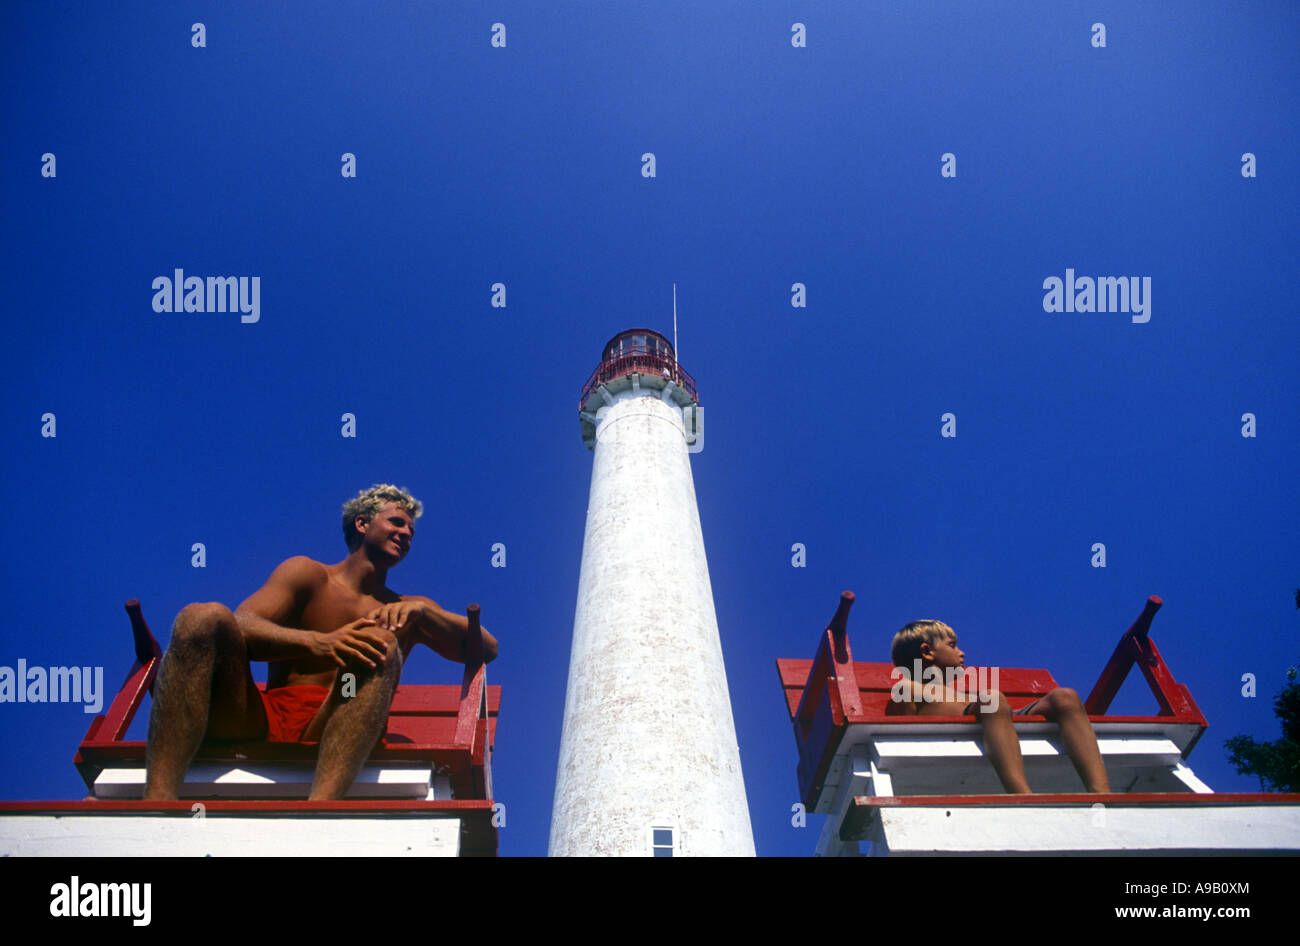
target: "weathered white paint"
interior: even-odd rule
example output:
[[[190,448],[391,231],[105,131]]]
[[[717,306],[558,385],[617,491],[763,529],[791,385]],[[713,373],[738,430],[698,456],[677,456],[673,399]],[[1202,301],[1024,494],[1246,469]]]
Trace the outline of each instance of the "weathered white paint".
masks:
[[[648,855],[647,826],[674,824],[678,851],[683,856],[754,855],[754,845],[682,418],[681,388],[665,403],[663,380],[646,378],[636,391],[624,378],[605,386],[583,406],[596,422],[584,421],[584,437],[595,449],[550,838],[550,855]]]
[[[170,856],[458,856],[460,848],[460,818],[435,818],[389,812],[364,816],[286,816],[273,813],[234,813],[210,811],[202,818],[184,812],[146,815],[33,813],[0,815],[0,856]]]
[[[1300,850],[1300,819],[1295,805],[1213,805],[1213,796],[1194,795],[1202,803],[1192,807],[1128,806],[1108,804],[1101,811],[1085,805],[893,808],[881,808],[870,824],[866,838],[872,842],[871,855],[1016,854],[1020,853],[1103,854],[1145,853],[1212,854],[1254,853]]]

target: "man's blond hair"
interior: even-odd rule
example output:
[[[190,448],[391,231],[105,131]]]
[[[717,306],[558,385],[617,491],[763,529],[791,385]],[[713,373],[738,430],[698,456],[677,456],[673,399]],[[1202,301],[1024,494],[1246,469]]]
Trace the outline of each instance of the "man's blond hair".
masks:
[[[388,484],[376,484],[369,489],[361,491],[357,497],[344,504],[342,516],[343,531],[349,551],[354,550],[361,543],[361,534],[356,530],[355,519],[359,516],[363,517],[368,524],[387,503],[394,503],[406,511],[414,519],[422,515],[422,504],[402,488]]]
[[[911,668],[915,660],[921,659],[921,644],[928,643],[932,646],[942,640],[953,641],[956,637],[955,631],[945,623],[935,620],[917,620],[907,624],[896,633],[891,648],[891,659],[895,666]]]

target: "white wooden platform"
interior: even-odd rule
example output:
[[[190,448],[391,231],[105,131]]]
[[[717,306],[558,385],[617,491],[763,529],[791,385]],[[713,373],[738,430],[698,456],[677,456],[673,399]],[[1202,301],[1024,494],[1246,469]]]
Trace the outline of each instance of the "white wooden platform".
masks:
[[[869,810],[854,840],[844,844],[838,854],[854,854],[858,839],[870,842],[870,856],[1045,855],[1248,855],[1294,853],[1300,849],[1300,805],[1232,803],[1223,801],[1224,796],[1198,795],[1185,806],[1117,800],[1112,794],[1105,802],[1049,800],[1060,796],[1047,796],[1033,804],[978,804],[969,798],[965,804],[953,804],[951,799],[933,804],[871,807],[876,799],[858,798],[860,806]]]
[[[870,855],[1053,854],[1251,854],[1300,851],[1300,801],[1215,793],[1187,767],[1172,733],[1128,723],[1095,723],[1099,744],[1114,793],[1104,796],[1086,794],[1052,723],[1015,723],[1033,796],[1006,796],[977,735],[909,730],[903,734],[887,725],[850,725],[837,752],[818,807],[830,812],[816,847],[818,856],[859,856],[862,842],[870,842]]]
[[[87,799],[79,801],[0,802],[0,856],[441,856],[496,855],[495,803],[489,799],[455,800],[368,799],[314,802],[297,799],[217,799],[163,802]]]
[[[185,856],[329,856],[333,857],[456,856],[460,855],[461,818],[385,812],[371,815],[319,815],[271,813],[221,813],[208,810],[201,818],[187,811],[170,814],[41,813],[0,815],[0,856],[130,857]]]

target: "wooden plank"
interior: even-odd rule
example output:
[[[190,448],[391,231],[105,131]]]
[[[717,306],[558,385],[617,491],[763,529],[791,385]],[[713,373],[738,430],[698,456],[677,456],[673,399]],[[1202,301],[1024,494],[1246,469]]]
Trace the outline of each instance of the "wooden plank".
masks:
[[[1176,683],[1159,653],[1154,641],[1147,637],[1136,640],[1137,662],[1139,667],[1161,707],[1162,711],[1177,718],[1205,722],[1186,687]]]
[[[224,797],[228,798],[307,797],[314,778],[315,762],[291,763],[241,763],[237,765],[199,762],[189,766],[180,794],[188,798]],[[427,799],[431,785],[432,767],[426,763],[369,765],[362,768],[348,792],[349,797],[379,797]],[[131,766],[105,767],[95,781],[94,791],[97,798],[141,798],[145,784],[145,770],[142,763]]]
[[[1157,596],[1149,596],[1143,610],[1130,628],[1125,631],[1086,700],[1085,705],[1089,713],[1104,714],[1119,691],[1138,655],[1136,644],[1138,638],[1147,638],[1152,620],[1162,605],[1162,600]]]
[[[872,740],[871,746],[885,768],[901,773],[900,765],[954,765],[969,761],[984,765],[988,764],[982,737],[961,738],[955,739],[942,736],[908,738],[878,737]],[[1169,738],[1158,737],[1098,738],[1098,746],[1105,762],[1116,765],[1173,767],[1181,762],[1182,757],[1178,746]],[[1019,739],[1022,758],[1059,758],[1063,765],[1071,765],[1058,739],[1021,735]]]
[[[235,743],[224,746],[204,745],[195,761],[216,760],[258,760],[271,761],[316,760],[318,747],[314,744],[280,743]],[[453,760],[469,761],[469,753],[466,747],[452,744],[399,744],[375,748],[367,759],[372,762],[395,761],[418,761],[426,759],[443,763]],[[145,745],[143,741],[101,743],[82,747],[82,753],[89,763],[103,764],[123,760],[145,760]]]
[[[490,815],[390,812],[365,814],[249,812],[208,812],[201,817],[156,812],[17,814],[0,817],[0,856],[70,857],[79,862],[87,857],[308,857],[341,858],[455,856],[465,853],[462,848],[468,821],[490,822]]]
[[[847,727],[833,725],[834,716],[833,701],[837,695],[832,689],[823,690],[822,701],[806,734],[802,741],[797,740],[800,755],[797,776],[798,781],[804,803],[810,811],[817,811],[824,791],[825,782]]]
[[[453,736],[453,741],[457,744],[464,745],[472,751],[477,730],[477,723],[483,708],[484,688],[486,684],[485,666],[481,662],[472,674],[467,665],[466,679],[462,687],[459,709]]]
[[[853,809],[846,821],[844,840],[870,840],[873,855],[948,856],[966,854],[1237,854],[1294,853],[1300,849],[1300,805],[1271,803],[1264,799],[1227,804],[1213,804],[1211,796],[1186,794],[1176,803],[1125,803],[1124,796],[1104,795],[1062,796],[1083,798],[1077,803],[1052,803],[1049,796],[1020,796],[1039,800],[1035,804],[973,805],[948,804],[915,806],[889,804]]]
[[[856,796],[853,801],[854,807],[946,807],[1092,805],[1147,805],[1203,807],[1214,805],[1300,805],[1300,793],[1212,793],[1181,792],[1177,793],[1080,793],[981,795],[878,796]]]
[[[980,667],[972,665],[965,668],[972,673],[985,672],[990,680],[996,670],[998,683],[997,688],[1008,695],[1042,696],[1059,686],[1050,672],[1043,668],[997,667]],[[861,691],[888,693],[893,686],[894,665],[887,662],[874,662],[870,663],[856,662],[853,667]],[[908,668],[910,674],[913,668]]]
[[[455,716],[459,710],[462,688],[462,684],[399,684],[390,707],[390,715],[413,715],[444,714]],[[496,715],[499,711],[501,695],[501,686],[487,686],[488,696],[488,710],[490,715]]]
[[[793,687],[803,689],[812,666],[813,661],[808,659],[778,658],[776,662],[779,674],[783,686],[788,688]]]
[[[133,644],[136,660],[104,717],[104,730],[95,734],[119,739],[125,735],[146,693],[150,692],[161,660],[162,650],[145,621],[138,599],[133,598],[124,603],[132,628]]]
[[[1056,688],[1058,684],[1050,672],[1042,668],[1020,668],[1000,667],[984,669],[988,680],[995,668],[998,675],[998,689],[1006,695],[1014,709],[1023,706]],[[852,666],[865,712],[866,706],[879,707],[887,703],[891,692],[894,668],[892,664],[855,662]],[[787,703],[792,719],[803,694],[804,686],[814,665],[814,660],[778,659],[777,665]],[[981,668],[967,668],[978,675]]]
[[[814,661],[803,659],[778,659],[776,663],[781,680],[787,703],[787,707],[791,720],[795,718],[798,706],[802,698],[804,689]]]
[[[455,814],[478,812],[491,813],[493,801],[480,799],[450,800],[371,799],[323,801],[268,799],[264,800],[230,799],[212,799],[203,803],[206,811],[261,812],[331,812],[360,814],[405,811],[435,815],[440,813]],[[189,815],[192,811],[193,801],[153,801],[121,799],[109,800],[0,801],[0,814],[35,812],[148,812],[173,811]]]
[[[967,726],[976,727],[980,725],[972,716],[966,714],[915,716],[887,716],[882,713],[873,713],[849,719],[847,723],[855,725],[870,725],[875,729],[882,724],[902,727],[936,725]],[[1194,721],[1172,716],[1094,716],[1088,716],[1094,728],[1109,723],[1143,724],[1155,727],[1195,725]],[[1015,723],[1047,723],[1046,717],[1038,715],[1016,716]]]
[[[856,598],[851,591],[843,591],[837,609],[823,636],[823,643],[827,648],[831,664],[831,685],[836,689],[838,697],[833,703],[838,712],[848,716],[861,713],[861,695],[847,632],[847,622],[849,611]]]
[[[473,797],[492,799],[493,795],[491,772],[491,751],[487,720],[479,720],[479,732],[475,742],[471,762],[471,771],[473,778]]]
[[[390,747],[409,743],[441,745],[463,745],[457,737],[457,718],[453,716],[399,716],[389,718],[385,744]],[[470,748],[465,746],[466,752]]]

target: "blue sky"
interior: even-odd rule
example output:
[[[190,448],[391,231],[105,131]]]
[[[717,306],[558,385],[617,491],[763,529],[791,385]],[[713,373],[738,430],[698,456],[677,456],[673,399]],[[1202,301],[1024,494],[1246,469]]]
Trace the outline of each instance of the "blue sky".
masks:
[[[1297,657],[1297,309],[1291,281],[1300,260],[1296,43],[1300,12],[1292,3],[1132,5],[912,3],[900,9],[836,3],[588,4],[232,4],[203,9],[127,4],[9,3],[0,8],[2,277],[9,370],[4,477],[15,532],[1,554],[12,615],[0,638],[0,665],[100,665],[114,688],[131,662],[123,600],[138,596],[160,638],[188,601],[240,602],[289,555],[341,559],[340,504],[373,482],[401,483],[427,504],[412,552],[389,585],[457,609],[477,600],[503,651],[489,678],[504,688],[494,779],[507,811],[502,854],[545,853],[591,462],[578,430],[577,395],[611,334],[638,324],[672,332],[672,283],[678,284],[680,362],[696,377],[707,417],[705,450],[692,461],[757,848],[761,855],[810,854],[821,819],[792,828],[796,756],[773,659],[810,656],[843,588],[858,594],[849,635],[858,660],[886,660],[891,633],[910,619],[935,616],[956,627],[971,663],[1042,667],[1085,693],[1149,593],[1165,598],[1152,637],[1212,724],[1189,763],[1217,791],[1257,788],[1227,765],[1221,741],[1239,732],[1276,738],[1270,698]],[[0,798],[79,798],[84,791],[70,760],[90,718],[77,706],[0,704]],[[245,325],[235,313],[154,313],[152,280],[173,272],[261,277],[261,319]],[[1151,277],[1150,322],[1121,313],[1045,313],[1043,280],[1077,275]],[[424,650],[407,665],[407,682],[455,682],[457,669]],[[1147,712],[1155,703],[1134,678],[1114,709]],[[206,545],[207,567],[191,568],[191,543]],[[193,22],[206,24],[207,48],[190,46]],[[339,175],[344,152],[356,154],[356,179]],[[507,568],[490,567],[495,542],[507,545]],[[507,285],[507,307],[490,306],[493,283]],[[1241,696],[1244,673],[1258,675],[1258,697]],[[944,412],[956,415],[956,438],[939,436]],[[340,436],[342,413],[357,417],[357,437]],[[793,543],[807,546],[807,567],[791,567]],[[955,154],[957,177],[940,176],[942,154]],[[506,47],[490,45],[493,22],[506,24]],[[56,414],[57,437],[40,436],[44,413]],[[807,47],[791,46],[793,23],[806,24]],[[1106,48],[1090,45],[1094,22],[1106,24]],[[1106,544],[1106,568],[1091,566],[1093,543]],[[791,307],[793,283],[806,284],[806,307]],[[1244,152],[1256,155],[1258,177],[1242,177]],[[56,155],[57,177],[41,177],[44,153]],[[641,176],[643,153],[656,155],[656,177]]]

